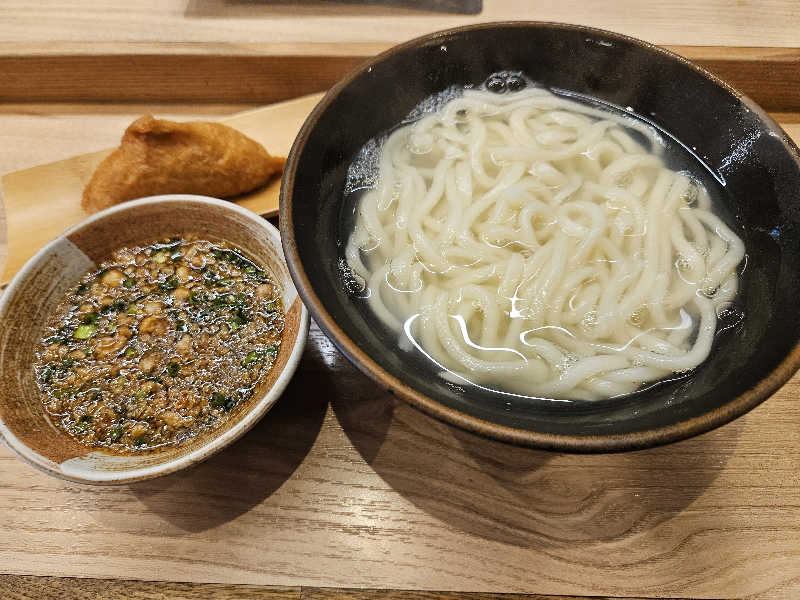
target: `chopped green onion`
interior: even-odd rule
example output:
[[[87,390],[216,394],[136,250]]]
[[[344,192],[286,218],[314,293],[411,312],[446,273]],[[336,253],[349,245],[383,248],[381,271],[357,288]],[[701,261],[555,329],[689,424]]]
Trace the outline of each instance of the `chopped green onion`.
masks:
[[[269,282],[269,279],[263,271],[248,261],[247,260],[246,265],[243,269],[245,276],[259,282]]]
[[[83,433],[88,429],[88,425],[92,422],[92,416],[88,414],[82,414],[79,418],[75,423],[74,427],[78,432]]]
[[[265,281],[267,280],[262,272],[249,260],[234,250],[224,250],[218,249],[211,252],[216,259],[224,261],[234,265],[241,270],[247,275],[259,280]]]
[[[94,333],[96,329],[96,325],[83,324],[78,327],[75,331],[73,335],[74,339],[88,339]]]
[[[147,436],[146,434],[142,434],[134,438],[133,442],[135,446],[139,446],[144,445],[147,441]]]
[[[169,257],[169,253],[163,250],[161,250],[154,254],[152,258],[156,263],[162,264],[166,262]]]
[[[240,326],[244,325],[250,321],[250,316],[242,308],[238,308],[234,313],[230,321],[231,327],[232,329],[236,329]]]
[[[210,306],[213,309],[218,309],[225,308],[235,303],[235,297],[231,294],[227,294],[223,295],[218,295],[211,301]]]
[[[222,393],[218,392],[213,392],[211,402],[212,406],[219,408],[225,408],[226,404],[227,404],[228,400]]]
[[[62,360],[60,367],[60,369],[65,370],[70,369],[74,364],[74,360],[71,358],[67,358]]]
[[[87,324],[96,324],[99,317],[98,313],[94,312],[86,313],[82,318],[82,323]]]
[[[215,285],[218,287],[231,286],[234,282],[234,280],[229,278],[224,278],[226,279],[220,279],[215,282]]]
[[[145,389],[141,388],[136,392],[136,393],[134,397],[137,401],[145,397],[148,393]]]
[[[164,290],[173,290],[180,286],[180,281],[176,275],[170,275],[165,281],[160,283],[159,287]]]
[[[176,362],[170,362],[167,367],[167,373],[171,376],[175,377],[176,376],[180,373],[180,365]]]
[[[86,294],[88,290],[88,285],[86,284],[82,284],[78,286],[76,290],[76,294],[81,296]]]
[[[131,358],[137,355],[137,351],[134,348],[130,347],[126,349],[124,354],[125,358]]]
[[[179,332],[185,332],[188,330],[185,321],[179,319],[176,323],[176,330]]]
[[[211,286],[215,285],[220,278],[215,272],[205,267],[202,272],[202,276],[206,286]]]
[[[274,357],[277,353],[277,346],[268,346],[265,350],[261,351],[252,351],[248,353],[242,361],[242,366],[247,366],[252,363],[259,362],[264,359],[266,355],[271,355]]]
[[[123,286],[126,288],[130,289],[134,287],[136,282],[135,278],[131,277],[127,277],[123,282]]]
[[[112,429],[110,433],[109,438],[111,442],[118,442],[124,434],[124,429],[121,425],[117,425]]]
[[[180,249],[176,248],[170,255],[170,257],[173,261],[174,262],[180,262],[182,259],[182,253]]]
[[[201,290],[191,290],[189,298],[191,303],[196,304],[203,303],[207,301],[207,295]]]
[[[252,363],[260,361],[263,357],[259,353],[255,351],[250,351],[243,360],[242,363],[243,366],[247,366]]]
[[[125,300],[119,299],[113,302],[102,307],[101,310],[102,313],[115,312],[120,312],[124,311],[128,308],[128,304]]]
[[[268,302],[265,307],[268,312],[277,312],[278,310],[278,300],[274,300],[269,302]]]
[[[128,308],[126,312],[128,313],[126,314],[137,314],[138,312],[138,306],[135,304],[131,304]]]
[[[53,370],[51,366],[47,366],[43,371],[40,376],[40,380],[44,383],[51,383],[52,379]]]

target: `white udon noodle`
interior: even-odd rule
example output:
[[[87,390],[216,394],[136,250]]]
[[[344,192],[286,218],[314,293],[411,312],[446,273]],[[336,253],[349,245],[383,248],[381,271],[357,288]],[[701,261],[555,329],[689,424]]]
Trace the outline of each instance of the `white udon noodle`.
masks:
[[[706,188],[685,174],[664,167],[662,140],[646,125],[535,88],[503,95],[469,89],[433,113],[394,131],[382,145],[378,184],[359,199],[355,227],[346,245],[346,260],[357,279],[364,278],[370,309],[410,347],[405,336],[445,370],[441,374],[511,393],[562,399],[599,399],[631,393],[643,384],[697,367],[710,353],[720,311],[725,309],[737,293],[737,268],[744,255],[744,243],[715,215]],[[646,149],[628,133],[632,128],[645,136],[651,148]]]

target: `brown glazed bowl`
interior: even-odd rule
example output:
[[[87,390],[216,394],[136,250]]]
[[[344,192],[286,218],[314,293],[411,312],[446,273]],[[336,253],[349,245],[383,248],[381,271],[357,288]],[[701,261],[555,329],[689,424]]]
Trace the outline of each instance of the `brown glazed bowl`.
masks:
[[[253,426],[276,402],[295,370],[303,350],[308,330],[308,314],[297,294],[285,265],[278,231],[261,217],[232,203],[200,196],[170,195],[153,197],[124,203],[96,214],[62,234],[32,257],[12,281],[0,300],[0,437],[17,456],[48,474],[76,482],[99,484],[121,484],[147,479],[172,472],[199,462],[233,442]],[[270,269],[282,288],[282,300],[286,310],[285,327],[275,365],[257,387],[251,400],[219,429],[205,433],[184,444],[134,456],[115,455],[86,447],[55,427],[47,417],[35,379],[32,365],[34,352],[48,318],[67,291],[88,271],[118,248],[188,233],[196,233],[233,244]]]
[[[800,363],[800,311],[796,310],[800,292],[800,158],[796,147],[779,127],[749,99],[708,72],[676,54],[632,38],[587,27],[549,23],[511,22],[465,27],[427,35],[391,49],[362,65],[332,88],[308,117],[290,153],[282,184],[280,220],[285,254],[298,291],[318,324],[353,363],[382,386],[428,414],[474,432],[511,443],[561,451],[606,452],[646,448],[693,436],[728,422],[758,405],[790,378]],[[708,174],[724,185],[724,209],[747,247],[747,261],[734,314],[744,314],[743,320],[725,324],[707,361],[687,376],[624,397],[594,402],[561,402],[503,397],[474,388],[463,389],[439,378],[427,359],[398,349],[394,339],[366,314],[344,286],[339,267],[343,252],[340,222],[352,218],[352,206],[346,211],[344,189],[348,166],[367,141],[393,129],[423,100],[452,86],[479,85],[492,74],[502,70],[521,71],[540,85],[593,97],[643,115],[707,164]]]

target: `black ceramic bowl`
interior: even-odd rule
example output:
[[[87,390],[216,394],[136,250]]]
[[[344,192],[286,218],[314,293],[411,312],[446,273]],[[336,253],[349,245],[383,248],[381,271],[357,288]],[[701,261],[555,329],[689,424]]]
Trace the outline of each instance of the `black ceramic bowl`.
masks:
[[[546,23],[517,22],[479,25],[432,34],[393,48],[363,65],[332,88],[307,119],[292,149],[283,178],[280,219],[285,254],[296,287],[319,325],[351,361],[376,381],[424,412],[471,431],[513,443],[563,451],[594,452],[639,449],[686,438],[726,423],[759,404],[786,382],[800,365],[799,256],[800,190],[800,156],[784,132],[753,102],[705,70],[668,51],[625,36],[585,27]],[[735,330],[718,336],[710,358],[689,377],[628,396],[604,401],[559,403],[537,400],[515,401],[510,408],[495,396],[476,389],[465,393],[445,383],[427,362],[401,351],[360,310],[343,285],[339,267],[341,253],[339,228],[347,169],[364,143],[397,125],[422,99],[453,85],[480,84],[492,73],[503,70],[522,71],[539,84],[589,95],[645,115],[698,154],[725,183],[725,200],[734,227],[745,240],[748,257],[737,302],[745,317]]]

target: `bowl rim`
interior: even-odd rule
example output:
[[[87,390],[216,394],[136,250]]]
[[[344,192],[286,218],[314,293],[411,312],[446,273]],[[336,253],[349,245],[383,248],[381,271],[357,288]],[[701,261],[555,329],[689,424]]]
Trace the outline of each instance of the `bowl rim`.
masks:
[[[588,26],[544,21],[500,21],[455,27],[427,34],[395,46],[362,63],[331,87],[307,118],[293,144],[284,169],[280,193],[280,225],[286,261],[297,289],[319,327],[357,368],[387,390],[428,415],[476,434],[516,445],[576,453],[603,453],[636,450],[664,445],[707,432],[731,421],[752,409],[776,392],[800,367],[800,339],[782,360],[753,387],[744,391],[721,406],[701,415],[667,425],[630,433],[601,435],[551,434],[497,424],[446,406],[409,386],[384,369],[354,343],[334,321],[313,289],[301,262],[294,233],[293,196],[299,156],[303,151],[311,132],[327,108],[349,84],[389,57],[440,39],[444,42],[449,36],[500,28],[541,28],[576,31],[634,44],[644,49],[670,58],[699,73],[746,105],[783,144],[796,163],[800,164],[800,152],[792,140],[766,112],[747,96],[706,69],[667,49],[634,37]]]
[[[63,463],[57,463],[55,469],[51,467],[52,461],[43,457],[18,439],[0,416],[0,439],[18,458],[46,474],[62,479],[79,483],[101,485],[127,484],[150,479],[175,472],[203,461],[235,442],[254,426],[276,403],[296,370],[305,347],[309,325],[309,313],[298,292],[301,308],[298,336],[292,348],[286,364],[272,386],[243,416],[241,420],[219,437],[209,437],[208,441],[194,451],[164,463],[123,471],[83,471],[80,477],[60,470]],[[56,245],[61,243],[73,233],[117,213],[137,210],[139,207],[157,204],[203,204],[220,208],[237,214],[262,228],[275,247],[280,250],[283,244],[278,229],[266,220],[255,213],[231,202],[206,196],[187,194],[166,194],[146,197],[124,202],[94,214],[67,229],[40,249],[27,261],[10,282],[0,297],[0,316],[5,313],[17,288]],[[285,261],[284,257],[276,257]]]

